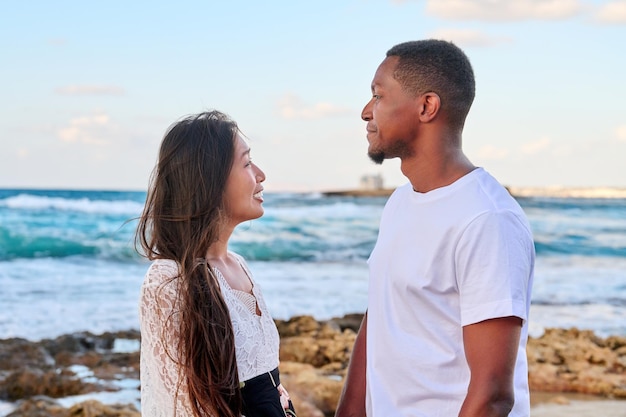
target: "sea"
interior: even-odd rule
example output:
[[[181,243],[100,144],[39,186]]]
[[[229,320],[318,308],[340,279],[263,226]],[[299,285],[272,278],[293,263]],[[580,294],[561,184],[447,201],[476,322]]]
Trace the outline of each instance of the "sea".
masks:
[[[138,301],[140,289],[148,263],[134,248],[134,233],[146,196],[145,192],[118,191],[0,189],[0,339],[18,337],[36,341],[78,331],[101,332],[138,329]],[[365,311],[367,307],[368,274],[366,261],[376,242],[379,220],[387,197],[327,196],[321,193],[265,193],[264,217],[239,225],[231,239],[231,249],[246,257],[274,318],[285,319],[299,315],[310,315],[322,320]],[[587,198],[554,196],[549,193],[536,196],[525,194],[517,199],[529,218],[533,231],[537,255],[530,319],[530,334],[538,336],[548,327],[574,327],[592,330],[600,336],[626,335],[626,198]]]
[[[139,329],[138,304],[140,288],[149,263],[135,251],[134,232],[146,198],[146,192],[63,190],[0,189],[0,339],[17,337],[37,341],[75,332],[88,331],[97,334],[110,331]],[[320,193],[265,193],[264,217],[239,225],[231,239],[231,248],[246,258],[274,318],[285,320],[298,315],[310,315],[322,320],[365,311],[367,307],[368,274],[366,261],[375,244],[380,217],[387,197],[331,196]],[[626,194],[588,193],[570,195],[551,191],[533,192],[518,190],[517,199],[529,218],[534,235],[537,257],[529,326],[531,336],[540,336],[547,327],[590,329],[602,337],[613,335],[626,336]],[[139,408],[138,381],[119,381],[120,391],[116,393],[97,393],[88,395],[105,403],[132,402]],[[120,351],[138,350],[136,342],[120,343],[114,348]],[[80,396],[60,399],[62,405],[68,406],[84,398]],[[0,416],[14,408],[14,404],[0,402]]]

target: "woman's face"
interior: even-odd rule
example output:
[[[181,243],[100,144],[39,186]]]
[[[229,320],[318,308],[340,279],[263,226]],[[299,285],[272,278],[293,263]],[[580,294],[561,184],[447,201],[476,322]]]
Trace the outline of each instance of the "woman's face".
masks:
[[[263,200],[263,187],[261,184],[265,179],[265,175],[263,171],[252,162],[250,155],[250,147],[238,133],[235,138],[235,143],[234,158],[230,173],[226,182],[224,197],[224,204],[229,221],[235,226],[240,223],[261,217],[265,211],[262,206]]]

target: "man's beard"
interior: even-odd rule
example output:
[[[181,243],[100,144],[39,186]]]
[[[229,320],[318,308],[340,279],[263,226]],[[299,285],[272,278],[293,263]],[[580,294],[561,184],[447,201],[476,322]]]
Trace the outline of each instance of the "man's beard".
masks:
[[[371,160],[376,164],[381,165],[386,158],[386,156],[384,152],[380,150],[376,151],[374,151],[368,152],[368,155]]]
[[[386,149],[369,149],[368,154],[369,158],[376,164],[381,165],[385,159],[410,157],[413,156],[413,151],[409,144],[409,142],[404,140],[399,140],[384,148]]]

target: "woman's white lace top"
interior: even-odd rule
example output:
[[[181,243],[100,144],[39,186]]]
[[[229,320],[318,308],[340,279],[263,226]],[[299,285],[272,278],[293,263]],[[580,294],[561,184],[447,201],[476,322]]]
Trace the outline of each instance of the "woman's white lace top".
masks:
[[[233,289],[235,296],[245,305],[248,310],[254,314],[256,314],[257,305],[256,300],[253,294],[243,291]]]
[[[176,358],[175,346],[179,336],[179,314],[174,314],[177,310],[178,264],[172,260],[155,260],[148,269],[141,291],[139,311],[141,331],[141,354],[140,369],[141,391],[141,415],[151,417],[194,416],[189,403],[185,379],[181,377],[176,364],[168,355]],[[229,311],[235,338],[236,357],[240,381],[245,381],[262,373],[270,371],[279,365],[279,336],[274,322],[268,310],[258,285],[254,282],[245,262],[239,255],[234,254],[254,284],[252,291],[261,312],[260,316],[254,313],[237,297],[219,270],[213,268]]]

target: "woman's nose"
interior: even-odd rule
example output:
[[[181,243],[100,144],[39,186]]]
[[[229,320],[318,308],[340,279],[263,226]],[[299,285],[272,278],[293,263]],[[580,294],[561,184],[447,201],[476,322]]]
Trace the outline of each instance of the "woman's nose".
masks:
[[[255,165],[255,167],[257,171],[256,176],[257,180],[259,183],[265,181],[266,177],[264,172],[259,167]]]

